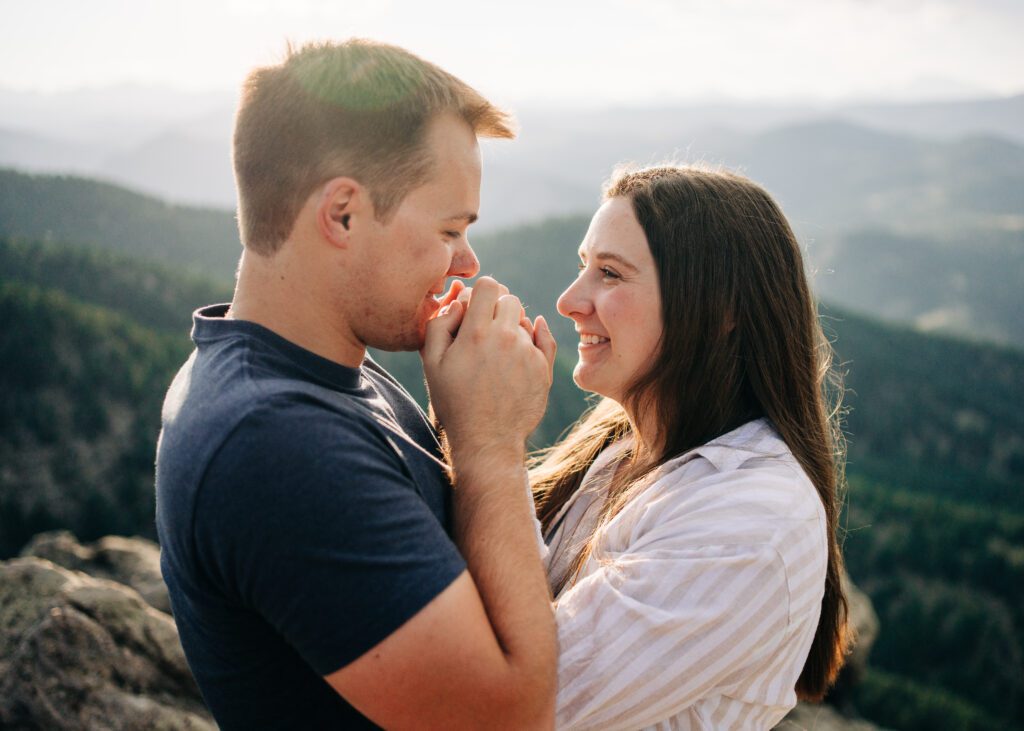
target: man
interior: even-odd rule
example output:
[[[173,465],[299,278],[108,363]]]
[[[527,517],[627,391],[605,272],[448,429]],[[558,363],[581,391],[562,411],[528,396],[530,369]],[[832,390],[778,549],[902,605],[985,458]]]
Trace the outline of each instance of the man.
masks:
[[[546,322],[525,320],[519,301],[493,280],[481,278],[469,300],[458,283],[439,301],[446,277],[473,277],[480,267],[465,237],[479,206],[480,159],[476,136],[512,137],[505,116],[460,80],[400,49],[364,41],[304,47],[280,65],[256,70],[246,81],[236,121],[234,151],[243,253],[233,302],[197,311],[193,331],[196,349],[168,391],[157,458],[157,520],[164,573],[189,664],[216,719],[223,728],[538,728],[553,724],[556,652],[554,623],[525,484],[524,442],[544,410],[555,346]],[[400,386],[365,354],[367,345],[390,350],[421,350],[433,408],[446,431],[455,483],[452,489],[433,427]]]

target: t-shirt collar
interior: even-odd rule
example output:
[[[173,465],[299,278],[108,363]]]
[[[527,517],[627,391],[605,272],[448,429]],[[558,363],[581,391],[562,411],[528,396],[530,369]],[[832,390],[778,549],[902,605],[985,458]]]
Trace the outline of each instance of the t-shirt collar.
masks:
[[[338,389],[353,390],[360,386],[360,370],[337,363],[314,353],[288,340],[262,325],[250,321],[225,318],[230,305],[223,303],[198,308],[193,314],[193,327],[190,335],[197,347],[230,337],[244,336],[253,338],[279,352],[301,369],[308,372],[316,379]]]

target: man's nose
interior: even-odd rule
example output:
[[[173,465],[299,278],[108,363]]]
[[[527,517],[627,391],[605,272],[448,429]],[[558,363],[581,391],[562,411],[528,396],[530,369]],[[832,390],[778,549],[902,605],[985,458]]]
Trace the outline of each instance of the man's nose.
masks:
[[[448,276],[464,278],[470,278],[476,276],[480,270],[480,263],[475,253],[469,244],[467,239],[463,238],[464,245],[457,248],[453,254],[452,261],[448,272]]]

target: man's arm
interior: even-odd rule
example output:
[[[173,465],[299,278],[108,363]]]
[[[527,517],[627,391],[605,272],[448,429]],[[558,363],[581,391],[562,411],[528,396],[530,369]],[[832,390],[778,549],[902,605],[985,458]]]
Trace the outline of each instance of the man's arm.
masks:
[[[336,690],[368,717],[386,728],[551,728],[553,723],[557,652],[555,627],[548,588],[536,547],[532,506],[525,489],[525,439],[542,417],[550,382],[555,345],[546,323],[539,322],[532,334],[520,326],[521,304],[492,279],[479,280],[471,303],[453,302],[446,313],[430,323],[423,358],[433,407],[447,434],[455,471],[455,536],[469,570],[396,631],[360,658],[325,678]]]

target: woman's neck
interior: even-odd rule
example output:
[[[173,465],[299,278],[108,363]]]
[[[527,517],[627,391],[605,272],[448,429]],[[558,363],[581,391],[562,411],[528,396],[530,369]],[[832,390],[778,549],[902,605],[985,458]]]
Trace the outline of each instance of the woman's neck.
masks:
[[[654,409],[647,409],[641,410],[622,406],[628,418],[634,439],[633,454],[633,463],[645,460],[656,460],[663,450],[663,430],[657,422],[656,414]]]

